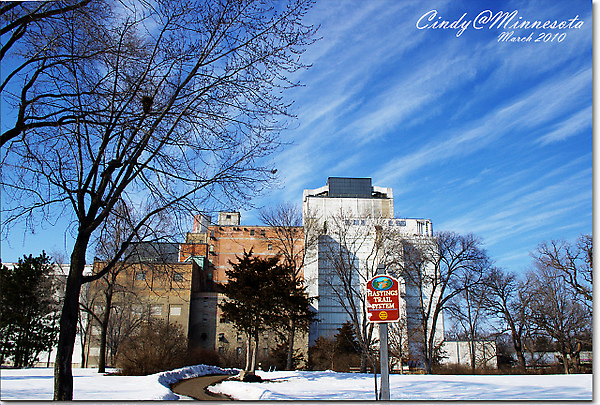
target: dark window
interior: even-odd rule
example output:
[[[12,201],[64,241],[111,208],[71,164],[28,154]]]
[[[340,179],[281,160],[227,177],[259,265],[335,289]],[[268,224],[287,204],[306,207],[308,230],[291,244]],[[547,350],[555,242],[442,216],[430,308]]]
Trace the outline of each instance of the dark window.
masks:
[[[145,272],[137,272],[135,275],[135,279],[138,280],[144,280],[146,279]]]

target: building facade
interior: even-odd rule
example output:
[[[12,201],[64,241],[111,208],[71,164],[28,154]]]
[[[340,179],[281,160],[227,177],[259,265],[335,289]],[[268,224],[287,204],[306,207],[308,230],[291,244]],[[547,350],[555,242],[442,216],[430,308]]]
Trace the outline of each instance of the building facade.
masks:
[[[81,303],[95,315],[88,314],[87,318],[88,326],[86,340],[84,347],[87,367],[97,367],[100,349],[101,326],[99,322],[108,302],[111,308],[110,320],[107,332],[107,365],[114,366],[119,344],[127,338],[135,338],[141,322],[151,317],[181,326],[185,336],[189,338],[190,328],[190,317],[192,286],[199,284],[201,270],[197,263],[192,261],[186,263],[146,261],[133,263],[122,262],[105,277],[91,283],[86,299]],[[107,262],[96,261],[94,265],[94,273],[100,272]]]
[[[342,324],[352,318],[348,311],[356,311],[361,319],[367,315],[361,296],[366,289],[366,281],[378,273],[378,267],[383,265],[386,272],[399,278],[401,285],[401,312],[400,339],[408,349],[410,332],[419,326],[418,314],[421,296],[429,296],[430,291],[424,291],[408,278],[404,277],[407,266],[403,245],[409,243],[422,248],[436,249],[431,220],[427,219],[395,218],[392,188],[372,186],[370,178],[329,178],[325,187],[303,190],[303,212],[305,228],[311,223],[318,223],[313,228],[320,233],[317,244],[311,248],[310,256],[314,258],[305,265],[305,276],[309,294],[319,298],[315,306],[320,321],[311,328],[310,335],[311,343],[320,337],[333,337]],[[436,341],[443,342],[443,315],[438,322],[435,333]],[[437,270],[430,264],[421,269],[425,273],[431,273]],[[418,352],[419,348],[412,344],[411,352]]]
[[[234,262],[246,252],[251,252],[255,256],[268,258],[281,255],[281,247],[280,238],[273,227],[240,225],[240,212],[220,212],[217,224],[212,224],[204,217],[196,217],[194,223],[194,232],[188,234],[186,243],[181,245],[181,260],[204,260],[205,265],[201,278],[201,283],[192,291],[190,325],[190,344],[203,348],[214,350],[230,364],[242,364],[245,358],[246,336],[238,331],[222,314],[219,305],[226,297],[218,292],[214,284],[227,282],[226,271],[231,268],[230,262]],[[258,363],[268,364],[270,356],[270,350],[275,348],[282,340],[275,331],[265,331],[259,341]],[[306,356],[308,346],[307,334],[296,334],[294,347],[301,349]],[[303,250],[303,227],[295,227],[295,243],[298,250]],[[199,251],[206,252],[204,257],[198,255]],[[204,237],[207,243],[202,247]]]

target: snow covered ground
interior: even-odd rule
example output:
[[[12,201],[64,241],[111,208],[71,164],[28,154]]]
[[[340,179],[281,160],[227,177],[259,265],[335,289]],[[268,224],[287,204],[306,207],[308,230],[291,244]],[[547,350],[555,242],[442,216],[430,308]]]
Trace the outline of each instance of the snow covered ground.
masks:
[[[96,401],[105,400],[119,401],[128,400],[168,400],[191,399],[174,393],[168,388],[172,384],[183,379],[212,374],[237,374],[237,371],[229,369],[225,370],[218,367],[202,365],[199,365],[145,376],[120,376],[105,374],[99,374],[96,369],[89,369],[73,368],[74,400]],[[15,370],[3,368],[0,372],[0,400],[53,400],[53,368],[31,368]],[[116,370],[106,370],[111,373]]]
[[[498,376],[397,375],[390,375],[390,395],[392,400],[498,400],[502,401],[517,400],[568,400],[585,401],[592,400],[592,375]],[[372,375],[351,373],[286,371],[270,372],[259,372],[259,376],[271,382],[257,383],[245,383],[234,381],[227,381],[210,388],[214,392],[220,392],[242,400],[361,400],[374,401],[374,381]],[[74,399],[89,401],[111,400],[115,401],[132,400],[167,400],[190,399],[171,392],[168,387],[173,383],[182,379],[211,374],[237,372],[201,365],[141,377],[119,376],[98,374],[96,369],[74,369]],[[0,400],[51,400],[53,389],[53,370],[45,368],[18,370],[2,369],[0,379]]]
[[[428,400],[499,400],[503,401],[518,400],[592,400],[592,375],[492,376],[404,375],[390,375],[390,399],[415,401]],[[257,372],[262,378],[272,380],[268,383],[243,383],[235,381],[226,381],[209,389],[213,392],[220,392],[237,399],[252,400],[375,400],[373,375],[363,374],[326,372],[295,372]]]

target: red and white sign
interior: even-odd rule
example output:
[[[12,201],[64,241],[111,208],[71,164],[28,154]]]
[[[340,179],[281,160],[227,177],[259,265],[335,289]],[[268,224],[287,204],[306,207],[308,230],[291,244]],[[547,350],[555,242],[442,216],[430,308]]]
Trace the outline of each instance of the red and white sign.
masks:
[[[372,323],[393,322],[397,322],[400,317],[400,297],[399,284],[398,280],[393,277],[386,275],[377,275],[367,281],[367,301],[368,321]]]

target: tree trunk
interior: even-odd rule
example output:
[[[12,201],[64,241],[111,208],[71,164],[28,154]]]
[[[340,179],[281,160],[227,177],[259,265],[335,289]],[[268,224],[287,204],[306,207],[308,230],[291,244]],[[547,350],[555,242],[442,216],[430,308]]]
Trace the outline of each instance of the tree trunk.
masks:
[[[564,374],[570,374],[569,367],[569,362],[567,350],[563,350],[565,349],[561,350],[561,354],[563,358],[564,372]]]
[[[247,372],[250,370],[251,358],[251,336],[248,332],[247,334],[246,345],[246,362],[245,366],[244,371]]]
[[[363,373],[367,373],[368,355],[365,348],[363,348],[362,352],[361,350],[360,363],[360,372]]]
[[[106,363],[107,335],[110,317],[110,314],[112,302],[112,289],[109,285],[106,295],[106,301],[103,315],[101,325],[100,344],[98,364],[98,373],[105,373]]]
[[[71,401],[73,397],[72,358],[76,336],[79,311],[79,298],[81,287],[81,283],[83,272],[85,265],[85,255],[89,238],[80,234],[73,250],[69,274],[67,280],[63,302],[63,306],[60,319],[60,329],[54,373],[54,401]]]
[[[286,365],[286,370],[292,370],[293,366],[293,353],[294,349],[295,329],[295,323],[293,319],[291,319],[290,322],[290,328],[288,336],[288,349]]]
[[[257,332],[256,331],[254,339],[254,343],[252,346],[252,351],[250,369],[250,373],[254,375],[256,368],[257,357],[259,338],[259,333]]]

